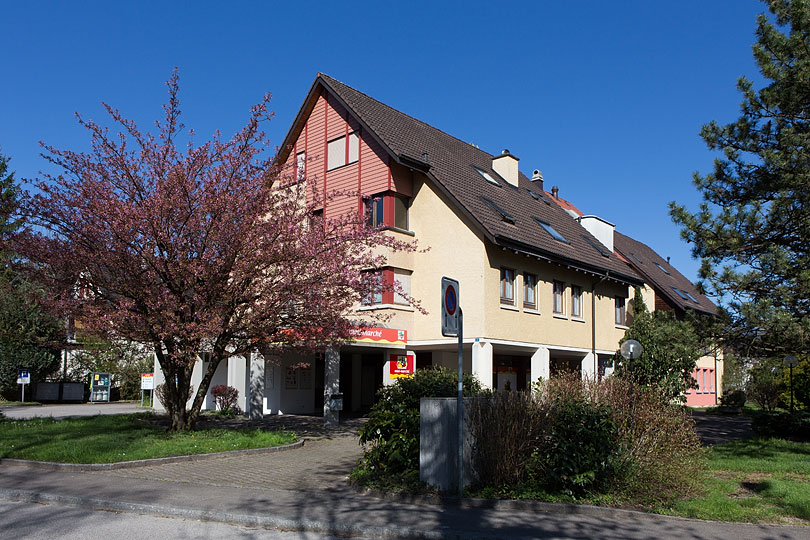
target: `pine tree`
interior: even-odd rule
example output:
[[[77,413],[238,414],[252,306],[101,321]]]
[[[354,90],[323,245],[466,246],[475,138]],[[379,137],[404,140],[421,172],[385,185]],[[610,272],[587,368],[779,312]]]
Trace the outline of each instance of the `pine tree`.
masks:
[[[751,81],[742,77],[737,86],[743,96],[740,118],[727,126],[712,122],[702,127],[701,135],[711,150],[722,151],[723,157],[715,160],[713,172],[705,175],[695,174],[694,181],[704,200],[695,214],[674,202],[669,207],[674,221],[683,227],[682,236],[693,245],[693,255],[702,259],[701,273],[709,293],[723,300],[733,314],[732,335],[740,348],[759,354],[776,354],[802,348],[810,332],[810,184],[810,3],[806,0],[771,0],[766,2],[772,16],[759,15],[753,54],[767,85],[756,91]]]

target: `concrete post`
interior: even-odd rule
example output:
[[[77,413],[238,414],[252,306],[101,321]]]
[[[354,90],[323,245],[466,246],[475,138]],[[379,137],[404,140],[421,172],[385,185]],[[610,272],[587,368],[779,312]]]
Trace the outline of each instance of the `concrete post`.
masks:
[[[493,389],[493,348],[491,343],[478,341],[474,343],[472,347],[472,373],[480,382],[483,388]]]
[[[596,375],[595,370],[595,366],[596,358],[593,353],[587,353],[583,358],[581,362],[581,374],[583,381],[587,378],[594,379]]]
[[[263,354],[254,351],[250,356],[249,385],[249,394],[246,399],[247,405],[247,412],[250,419],[262,419],[264,411],[265,381],[265,360]]]
[[[550,379],[550,354],[548,348],[544,347],[539,347],[531,357],[529,386],[533,383],[541,379]]]
[[[339,411],[333,411],[330,407],[330,396],[339,392],[340,382],[340,354],[338,349],[332,348],[325,351],[324,382],[324,425],[329,426],[335,426],[339,424]]]

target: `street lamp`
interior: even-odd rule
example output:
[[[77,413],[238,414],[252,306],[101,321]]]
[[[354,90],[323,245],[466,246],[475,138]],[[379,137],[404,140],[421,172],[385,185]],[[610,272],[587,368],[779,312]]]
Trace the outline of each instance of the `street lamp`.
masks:
[[[624,359],[629,361],[629,371],[632,379],[633,367],[633,360],[638,359],[642,352],[642,346],[637,340],[629,339],[622,343],[620,349],[620,353]]]
[[[793,384],[792,379],[793,369],[798,363],[798,358],[794,355],[789,355],[784,358],[784,365],[789,368],[790,399],[790,411],[792,414],[794,409],[793,400]]]

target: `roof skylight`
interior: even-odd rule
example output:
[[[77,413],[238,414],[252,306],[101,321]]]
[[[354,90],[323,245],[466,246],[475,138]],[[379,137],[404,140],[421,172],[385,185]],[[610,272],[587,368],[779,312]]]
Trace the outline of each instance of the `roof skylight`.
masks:
[[[642,264],[643,264],[643,262],[635,253],[631,253],[631,256],[638,262]]]
[[[533,219],[555,239],[565,243],[569,243],[553,226],[548,223],[543,221],[538,218],[534,217]]]
[[[656,262],[654,264],[666,274],[669,275],[670,273],[669,271],[665,269],[662,265]]]
[[[481,200],[484,202],[499,214],[503,220],[511,224],[515,224],[516,221],[514,217],[491,200],[485,197],[481,197]]]
[[[683,299],[688,301],[689,300],[689,296],[683,291],[675,287],[672,287],[673,290]]]
[[[607,258],[611,257],[609,251],[599,243],[594,241],[586,235],[582,235],[582,238],[603,256],[603,257]]]
[[[473,167],[478,173],[480,175],[486,180],[490,183],[496,185],[496,186],[500,186],[501,184],[497,181],[487,172],[474,166]]]
[[[683,291],[689,298],[691,300],[695,303],[697,304],[698,302],[698,300],[693,297],[689,292],[685,291]]]

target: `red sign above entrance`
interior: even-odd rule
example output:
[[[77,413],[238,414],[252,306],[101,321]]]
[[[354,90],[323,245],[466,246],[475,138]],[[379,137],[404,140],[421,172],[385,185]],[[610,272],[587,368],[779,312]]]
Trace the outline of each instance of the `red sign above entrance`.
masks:
[[[387,328],[379,328],[374,327],[370,328],[350,330],[351,340],[355,342],[372,343],[384,345],[398,345],[403,346],[407,345],[407,331],[403,330]]]

